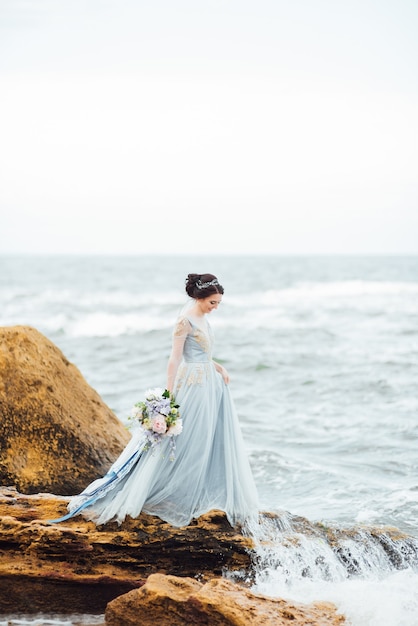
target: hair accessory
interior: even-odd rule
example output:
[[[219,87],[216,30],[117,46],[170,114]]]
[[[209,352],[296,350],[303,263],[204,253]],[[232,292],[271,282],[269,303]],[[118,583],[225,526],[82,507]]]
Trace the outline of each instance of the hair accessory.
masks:
[[[196,287],[199,289],[203,289],[208,287],[211,286],[219,286],[219,283],[217,279],[213,279],[212,281],[203,283],[199,279],[196,283]]]

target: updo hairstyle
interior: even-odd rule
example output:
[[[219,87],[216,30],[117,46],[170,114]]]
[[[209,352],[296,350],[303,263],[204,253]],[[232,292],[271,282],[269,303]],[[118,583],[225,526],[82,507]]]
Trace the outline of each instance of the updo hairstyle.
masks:
[[[217,278],[212,274],[207,273],[203,274],[196,274],[192,273],[187,275],[185,290],[190,297],[196,299],[203,299],[215,294],[224,294],[224,289],[218,282]]]

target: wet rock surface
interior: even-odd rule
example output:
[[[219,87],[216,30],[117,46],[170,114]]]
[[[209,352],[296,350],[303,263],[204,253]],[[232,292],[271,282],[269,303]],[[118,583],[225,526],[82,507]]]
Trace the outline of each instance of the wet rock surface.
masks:
[[[231,527],[223,512],[212,511],[182,528],[173,527],[156,517],[142,514],[136,519],[127,518],[121,525],[113,523],[98,527],[79,516],[61,524],[51,524],[47,521],[65,513],[68,498],[49,494],[26,495],[5,487],[0,489],[0,613],[25,612],[103,613],[108,602],[123,594],[143,586],[150,575],[157,573],[182,578],[189,578],[201,585],[226,576],[241,589],[248,589],[253,582],[254,567],[263,568],[259,550],[255,550],[256,540]],[[346,568],[347,576],[356,575],[359,565],[355,550],[356,544],[365,549],[378,549],[393,569],[401,569],[417,563],[417,541],[393,528],[330,528],[297,516],[283,516],[273,513],[264,513],[261,517],[263,525],[263,548],[268,551],[270,539],[274,551],[279,540],[282,548],[298,556],[304,541],[312,539],[315,546],[318,541]],[[308,568],[302,563],[301,576],[311,576]],[[267,553],[269,566],[272,562]]]

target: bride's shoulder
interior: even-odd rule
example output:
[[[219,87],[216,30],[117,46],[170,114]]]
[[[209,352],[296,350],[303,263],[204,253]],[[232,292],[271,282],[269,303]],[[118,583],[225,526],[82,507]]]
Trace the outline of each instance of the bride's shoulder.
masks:
[[[192,328],[191,323],[187,317],[183,315],[181,315],[177,320],[177,321],[174,328],[174,334],[177,335],[181,335],[189,333],[191,329]]]

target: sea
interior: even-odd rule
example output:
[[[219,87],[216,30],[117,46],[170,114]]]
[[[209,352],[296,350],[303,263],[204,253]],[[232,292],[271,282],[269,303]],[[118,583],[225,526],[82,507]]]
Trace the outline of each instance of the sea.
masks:
[[[356,568],[347,570],[338,555],[322,542],[305,535],[292,542],[285,527],[270,531],[268,543],[260,538],[252,588],[266,595],[304,602],[324,600],[333,602],[351,626],[418,626],[418,558],[401,559],[399,568],[393,567],[366,529],[394,527],[418,542],[418,256],[224,256],[210,255],[66,256],[0,256],[0,326],[30,325],[52,340],[124,423],[132,406],[149,387],[164,386],[173,324],[188,299],[183,288],[189,273],[215,273],[226,290],[221,305],[209,318],[215,337],[215,357],[229,370],[231,387],[260,498],[260,509],[285,516],[300,516],[329,527],[358,530],[349,552],[356,555]],[[90,624],[98,624],[101,616],[0,616],[0,626]]]

